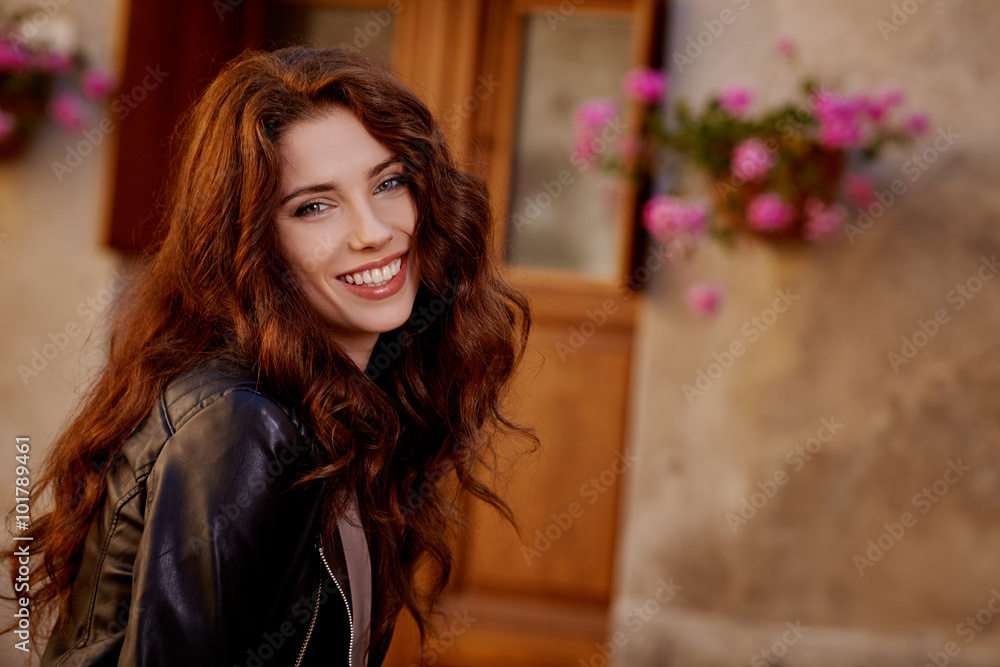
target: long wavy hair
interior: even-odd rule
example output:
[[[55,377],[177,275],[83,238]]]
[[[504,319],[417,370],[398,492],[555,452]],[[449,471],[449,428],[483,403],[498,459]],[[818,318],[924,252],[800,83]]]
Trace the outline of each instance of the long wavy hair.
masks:
[[[115,310],[106,363],[66,428],[54,442],[34,490],[51,494],[51,510],[31,522],[31,552],[43,557],[30,576],[33,618],[66,617],[70,587],[80,567],[86,534],[105,500],[107,472],[124,440],[139,425],[171,378],[209,356],[224,356],[254,369],[280,396],[292,401],[327,453],[323,465],[300,482],[324,477],[355,491],[374,554],[373,646],[387,638],[398,613],[407,608],[417,621],[422,643],[433,630],[433,614],[453,570],[452,544],[463,535],[461,504],[470,494],[490,504],[513,523],[512,513],[483,473],[498,460],[492,437],[501,432],[537,440],[531,430],[509,421],[500,405],[527,344],[531,316],[526,298],[507,281],[492,238],[494,217],[484,179],[458,168],[428,107],[384,66],[357,52],[290,47],[271,52],[251,50],[229,63],[186,114],[175,138],[178,153],[162,214],[168,227],[164,240]],[[274,220],[280,192],[281,136],[294,123],[322,116],[333,104],[352,111],[374,137],[400,158],[417,214],[412,251],[422,274],[413,312],[426,314],[380,336],[366,375],[325,332],[324,318],[310,305],[281,246]],[[322,529],[328,542],[344,509],[342,496],[328,495]],[[6,552],[14,584],[18,566],[11,550]]]

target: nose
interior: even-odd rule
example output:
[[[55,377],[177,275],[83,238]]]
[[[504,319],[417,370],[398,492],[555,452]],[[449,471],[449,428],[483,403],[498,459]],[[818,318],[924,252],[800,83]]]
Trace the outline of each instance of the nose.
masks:
[[[352,250],[378,249],[386,245],[393,237],[392,228],[370,201],[362,200],[355,205],[349,244]]]

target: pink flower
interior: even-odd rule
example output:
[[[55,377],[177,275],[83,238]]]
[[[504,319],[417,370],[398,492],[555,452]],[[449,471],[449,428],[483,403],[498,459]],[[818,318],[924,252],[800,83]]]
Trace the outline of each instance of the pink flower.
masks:
[[[733,116],[738,118],[742,116],[751,103],[753,98],[752,91],[746,87],[732,85],[723,90],[719,97],[719,102],[723,109]]]
[[[734,147],[731,164],[731,171],[736,178],[751,182],[757,182],[764,179],[774,164],[774,160],[767,148],[764,141],[756,137],[742,141]]]
[[[617,108],[613,101],[602,98],[596,98],[585,101],[575,109],[573,118],[575,126],[582,132],[592,132],[599,129],[611,121],[617,113]]]
[[[775,232],[782,231],[793,219],[795,212],[794,207],[776,193],[768,192],[755,196],[747,206],[746,214],[749,226],[756,231],[767,232]]]
[[[81,80],[81,86],[84,93],[89,99],[96,100],[104,98],[112,92],[116,86],[115,78],[109,73],[96,68],[89,68],[83,74]]]
[[[574,164],[580,164],[582,170],[590,167],[594,162],[597,156],[592,135],[586,135],[584,136],[577,136],[574,140],[571,152],[571,159]]]
[[[820,144],[827,148],[848,148],[856,146],[861,143],[861,130],[857,123],[852,119],[844,117],[831,120],[821,124],[819,139]]]
[[[897,89],[891,89],[884,92],[879,97],[874,97],[858,96],[863,102],[867,114],[870,119],[877,123],[882,122],[891,109],[901,104],[903,100],[903,93]]]
[[[859,145],[862,140],[861,127],[859,123],[859,115],[869,109],[867,99],[861,96],[851,97],[840,97],[833,93],[825,92],[812,97],[820,127],[819,136],[819,143],[826,148],[849,148]]]
[[[793,56],[796,50],[796,44],[792,39],[784,35],[783,37],[779,38],[776,44],[776,48],[780,55],[787,58]]]
[[[863,97],[865,104],[865,112],[870,119],[876,123],[882,121],[886,114],[886,108],[880,101],[874,98],[867,97]]]
[[[596,133],[614,118],[617,112],[617,107],[612,101],[601,98],[596,98],[585,101],[574,110],[573,121],[576,131],[571,150],[571,158],[575,164],[581,163],[580,169],[585,169],[593,164],[597,156],[596,145]]]
[[[723,299],[723,288],[716,283],[704,282],[692,284],[687,288],[684,295],[684,301],[691,312],[703,318],[708,318],[717,314]]]
[[[664,72],[657,70],[652,70],[644,66],[639,66],[629,71],[623,82],[623,89],[627,96],[633,99],[647,103],[654,103],[660,100],[666,90],[668,82],[668,77]]]
[[[875,200],[875,191],[874,186],[870,180],[864,176],[858,174],[848,173],[845,178],[844,183],[844,194],[849,203],[860,208],[866,208]]]
[[[31,53],[19,45],[5,41],[0,41],[0,71],[20,71],[27,68],[30,62]]]
[[[14,115],[0,111],[0,144],[15,132],[17,124],[17,120]]]
[[[667,241],[679,234],[685,232],[695,236],[703,234],[706,230],[707,222],[707,209],[704,203],[700,202],[686,203],[681,199],[667,195],[659,194],[647,201],[643,209],[643,217],[644,225],[654,237],[661,241]]]
[[[896,88],[895,88],[884,91],[880,98],[880,103],[889,109],[901,105],[904,99],[904,95],[902,91]]]
[[[811,241],[832,241],[840,229],[847,214],[846,210],[842,205],[838,204],[828,206],[818,199],[810,197],[805,204],[806,221],[803,230],[804,237]]]
[[[76,133],[82,130],[86,119],[84,102],[78,95],[70,93],[61,93],[52,100],[49,107],[49,116],[64,130],[71,133]]]
[[[927,115],[923,113],[916,113],[908,117],[904,123],[904,126],[907,132],[912,135],[918,135],[923,134],[929,129],[929,120]]]

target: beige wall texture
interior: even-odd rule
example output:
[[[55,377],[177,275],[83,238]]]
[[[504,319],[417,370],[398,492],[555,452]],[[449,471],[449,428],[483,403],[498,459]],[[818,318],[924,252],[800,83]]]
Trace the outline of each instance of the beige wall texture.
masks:
[[[799,43],[802,70],[847,93],[901,86],[909,104],[930,114],[932,130],[911,145],[889,151],[870,173],[883,192],[899,179],[904,188],[863,233],[832,247],[775,248],[759,244],[703,254],[693,269],[696,276],[719,279],[730,292],[724,311],[715,321],[698,321],[686,312],[669,269],[655,273],[642,312],[634,378],[633,448],[641,459],[626,483],[613,633],[589,660],[597,666],[611,653],[619,665],[735,666],[1000,665],[1000,274],[1000,122],[1000,5],[988,0],[942,1],[894,0],[677,0],[671,4],[667,58],[706,37],[690,62],[672,66],[672,93],[698,103],[731,82],[759,90],[757,109],[788,97],[797,82],[773,55],[776,38],[785,34]],[[701,372],[703,393],[685,397],[684,384],[695,386]],[[743,343],[743,355],[726,356],[734,342]],[[911,356],[894,368],[888,353]]]
[[[91,150],[72,171],[57,175],[53,162],[65,162],[69,149],[78,147],[84,136],[70,136],[51,125],[41,133],[27,155],[14,162],[0,163],[0,321],[4,322],[0,330],[0,493],[5,499],[14,497],[15,437],[28,435],[31,445],[29,468],[37,472],[49,444],[78,402],[81,389],[102,362],[104,341],[98,326],[112,296],[120,289],[118,259],[115,252],[102,248],[114,133],[101,135],[98,129],[102,116],[95,112],[86,129],[91,132]],[[120,33],[125,3],[120,0],[55,0],[45,3],[0,0],[0,15],[23,9],[42,8],[42,17],[58,21],[68,20],[76,27],[81,48],[94,65],[115,70],[121,61]],[[0,665],[29,665],[25,654],[12,646],[17,639],[8,634],[0,638]],[[18,366],[30,368],[36,350],[42,357],[34,362],[40,371],[23,379]],[[5,513],[11,504],[5,500],[0,506]],[[9,584],[0,581],[3,591],[9,591]],[[4,530],[5,548],[10,539]]]

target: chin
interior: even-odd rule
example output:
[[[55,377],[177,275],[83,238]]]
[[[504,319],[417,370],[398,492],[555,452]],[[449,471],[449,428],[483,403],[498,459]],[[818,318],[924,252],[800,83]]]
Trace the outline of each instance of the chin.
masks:
[[[410,316],[410,309],[401,309],[397,312],[390,312],[374,314],[370,316],[345,319],[331,319],[331,323],[336,331],[343,335],[377,335],[396,329],[406,323]]]
[[[371,323],[371,326],[367,328],[369,332],[376,334],[382,334],[397,329],[406,323],[409,317],[409,311],[401,317],[397,317],[382,319]]]

